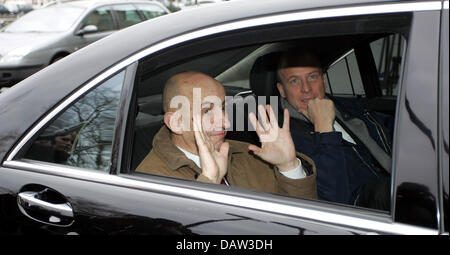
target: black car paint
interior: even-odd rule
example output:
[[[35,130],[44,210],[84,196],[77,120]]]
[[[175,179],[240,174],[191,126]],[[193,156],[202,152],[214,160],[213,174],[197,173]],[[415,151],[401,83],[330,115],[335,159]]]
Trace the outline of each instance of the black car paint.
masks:
[[[0,172],[0,225],[1,231],[12,233],[35,233],[39,232],[65,234],[71,233],[128,234],[146,233],[171,234],[261,234],[274,233],[274,225],[284,234],[327,233],[331,232],[351,234],[351,230],[339,229],[329,225],[322,226],[303,220],[264,211],[256,211],[217,202],[213,207],[211,202],[150,192],[139,188],[130,188],[112,183],[105,183],[101,180],[72,178],[70,174],[57,176],[36,172],[31,169],[23,170],[1,167]],[[73,54],[18,84],[15,88],[0,94],[0,119],[4,120],[0,127],[0,160],[2,164],[10,151],[22,136],[47,112],[69,95],[98,74],[134,53],[162,40],[196,29],[243,17],[253,17],[272,12],[283,12],[294,9],[292,1],[277,2],[275,11],[268,11],[274,6],[268,2],[260,8],[245,8],[248,3],[236,1],[236,11],[215,13],[213,18],[208,9],[178,15],[178,26],[172,26],[173,19],[168,16],[142,23],[117,33]],[[448,202],[448,180],[446,186],[446,195],[439,195],[437,183],[439,172],[437,161],[439,157],[437,147],[439,140],[436,133],[438,120],[437,105],[438,87],[426,84],[438,84],[439,35],[440,13],[436,12],[414,14],[424,23],[410,32],[413,44],[409,46],[403,84],[408,84],[404,99],[397,107],[401,113],[398,122],[396,152],[399,156],[393,168],[408,170],[397,171],[394,180],[394,220],[404,223],[438,229],[440,221],[437,217],[441,197]],[[74,224],[66,229],[34,222],[19,212],[16,202],[17,195],[26,184],[42,184],[63,194],[72,205],[76,213]],[[196,189],[192,184],[179,180],[175,184]],[[410,214],[410,209],[417,206],[424,214]],[[418,36],[419,40],[413,40],[419,30],[428,32],[428,36]],[[119,39],[129,37],[140,34],[125,44]],[[334,1],[322,1],[317,5],[332,6]],[[427,169],[434,169],[425,173],[420,162],[426,162]],[[14,225],[15,221],[24,224],[18,230]],[[162,178],[157,180],[170,185],[174,184]],[[204,18],[198,21],[192,18],[203,14]],[[148,29],[153,33],[138,33]],[[120,175],[116,178],[135,178]],[[301,8],[309,7],[295,2]],[[440,153],[448,155],[448,149]],[[78,70],[68,74],[67,70]],[[311,201],[313,207],[318,203]],[[423,73],[416,70],[428,70]],[[22,107],[10,107],[18,104]],[[413,145],[406,143],[413,140]],[[359,230],[363,233],[369,230]],[[366,1],[352,1],[356,3]]]

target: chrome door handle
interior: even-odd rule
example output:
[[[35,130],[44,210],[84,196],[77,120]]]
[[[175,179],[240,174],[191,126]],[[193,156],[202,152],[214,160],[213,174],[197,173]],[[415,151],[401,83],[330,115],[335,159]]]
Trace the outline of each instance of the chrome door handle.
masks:
[[[68,226],[72,224],[74,216],[72,206],[68,202],[64,203],[54,204],[40,199],[38,192],[27,191],[19,193],[17,200],[20,211],[28,217],[32,219],[43,223],[60,226]]]

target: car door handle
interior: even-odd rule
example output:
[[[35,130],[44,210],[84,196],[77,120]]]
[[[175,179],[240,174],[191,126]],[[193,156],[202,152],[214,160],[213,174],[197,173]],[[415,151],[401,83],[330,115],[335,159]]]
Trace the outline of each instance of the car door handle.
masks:
[[[32,219],[40,222],[52,225],[63,226],[68,226],[72,224],[74,216],[72,206],[68,202],[64,203],[53,203],[45,201],[39,198],[39,192],[29,191],[18,193],[17,201],[19,208],[23,214]]]

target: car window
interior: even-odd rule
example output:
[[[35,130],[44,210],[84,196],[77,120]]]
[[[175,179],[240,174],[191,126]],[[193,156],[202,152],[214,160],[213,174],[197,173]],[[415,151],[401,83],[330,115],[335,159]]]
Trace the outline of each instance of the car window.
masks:
[[[113,8],[114,9],[119,21],[119,25],[120,29],[136,24],[144,20],[140,17],[140,16],[137,10],[134,6],[130,4],[125,4],[127,5],[114,5]]]
[[[136,5],[138,8],[144,15],[146,19],[151,19],[162,15],[167,14],[165,10],[156,5],[137,4]]]
[[[83,28],[88,25],[93,25],[97,26],[98,32],[100,32],[114,30],[114,23],[110,8],[108,7],[100,7],[95,10],[88,15],[83,21],[81,27]]]
[[[325,74],[327,79],[327,85],[326,92],[335,95],[351,95],[355,96],[357,95],[361,96],[365,95],[365,93],[356,59],[355,54],[353,50],[352,50],[343,56],[335,63],[330,66]]]
[[[391,44],[389,54],[402,53],[405,48],[408,30],[409,14],[367,17],[364,25],[368,27],[366,32],[356,29],[356,21],[349,18],[341,22],[327,21],[272,26],[269,32],[258,28],[219,35],[174,47],[160,55],[148,56],[140,61],[136,81],[136,94],[135,107],[132,114],[134,120],[130,129],[132,140],[127,166],[121,171],[135,171],[147,157],[154,156],[151,152],[154,148],[154,138],[165,126],[162,102],[163,87],[171,76],[186,70],[202,72],[214,78],[224,86],[229,100],[227,104],[233,105],[232,114],[227,112],[231,123],[226,138],[261,145],[252,127],[248,124],[248,112],[258,112],[251,108],[259,104],[260,97],[265,97],[263,104],[269,103],[281,108],[282,101],[277,86],[279,79],[276,69],[279,58],[283,53],[294,50],[306,49],[318,54],[325,76],[326,91],[337,99],[335,105],[341,107],[338,124],[348,121],[353,127],[336,126],[336,132],[343,134],[340,143],[347,144],[356,166],[353,170],[357,171],[357,167],[364,167],[367,175],[362,177],[362,173],[358,172],[348,178],[378,178],[384,182],[360,187],[351,180],[349,185],[354,185],[352,194],[365,190],[370,193],[371,189],[383,186],[384,198],[390,200],[390,180],[392,173],[392,144],[396,114],[397,92],[376,92],[384,89],[381,77],[385,66],[376,64],[382,54],[382,42],[388,38],[400,38],[399,50]],[[385,31],[377,23],[383,24],[387,20],[393,24],[393,30]],[[359,136],[362,131],[368,133],[375,138],[362,141]],[[318,150],[307,151],[312,145],[303,146],[304,151],[296,150],[307,155]],[[389,211],[390,201],[385,202],[381,211]],[[388,104],[377,97],[390,95]],[[402,66],[398,65],[395,72],[387,68],[392,73],[401,73]],[[368,125],[366,130],[357,129],[358,125]],[[372,205],[358,204],[358,207],[373,208]],[[355,116],[364,116],[364,120],[354,121]],[[335,202],[355,207],[355,203]],[[292,118],[303,119],[299,114],[292,114]],[[243,108],[237,104],[240,99],[244,99]],[[305,135],[313,135],[313,131],[304,131]],[[398,79],[393,87],[400,88]],[[354,199],[373,199],[366,197],[355,197]],[[402,56],[394,55],[399,63]],[[238,121],[243,121],[245,125],[238,125]],[[315,141],[313,136],[307,143]],[[238,126],[247,128],[238,130]],[[273,102],[269,96],[276,98]],[[345,159],[338,157],[341,162]],[[303,128],[310,127],[310,123]]]
[[[370,44],[376,64],[380,82],[382,95],[387,96],[398,95],[398,90],[399,78],[401,67],[402,58],[406,42],[399,34],[395,34],[380,39],[371,43]]]
[[[111,158],[112,142],[117,109],[125,74],[125,71],[122,71],[82,97],[47,126],[34,141],[24,158],[78,167],[103,171],[108,171],[111,163]]]

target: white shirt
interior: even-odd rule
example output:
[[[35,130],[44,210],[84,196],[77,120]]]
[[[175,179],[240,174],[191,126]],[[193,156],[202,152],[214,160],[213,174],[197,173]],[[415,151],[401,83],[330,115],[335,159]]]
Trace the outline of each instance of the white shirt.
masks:
[[[306,174],[302,166],[302,165],[301,161],[297,158],[299,165],[295,168],[291,170],[284,172],[279,171],[282,174],[286,177],[292,179],[301,179],[306,177]],[[198,155],[191,153],[177,146],[186,156],[187,158],[191,160],[201,169],[201,165],[200,158]]]

